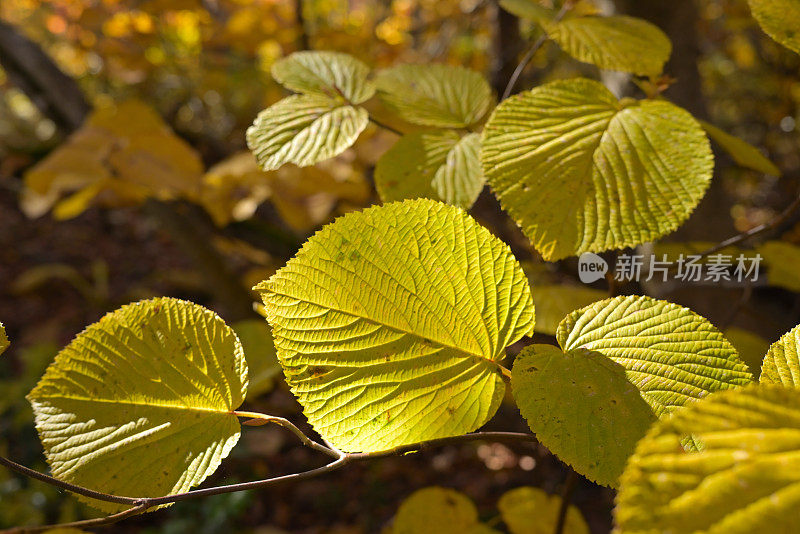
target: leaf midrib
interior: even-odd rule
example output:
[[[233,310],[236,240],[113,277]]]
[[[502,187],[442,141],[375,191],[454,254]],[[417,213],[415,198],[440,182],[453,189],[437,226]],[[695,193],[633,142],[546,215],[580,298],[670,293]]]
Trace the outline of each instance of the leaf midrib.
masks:
[[[93,398],[78,396],[73,396],[62,394],[57,395],[49,395],[42,397],[30,396],[29,399],[32,402],[42,403],[48,400],[60,399],[92,403],[113,404],[151,408],[159,408],[169,410],[176,410],[188,412],[195,412],[234,415],[234,409],[222,410],[215,408],[208,408],[193,406],[137,402],[113,399],[97,398]]]
[[[322,304],[311,300],[275,290],[274,288],[265,288],[261,291],[267,291],[274,294],[335,311],[341,313],[376,324],[383,327],[398,331],[415,338],[428,339],[441,346],[492,363],[498,368],[497,370],[502,374],[501,369],[502,367],[499,362],[491,358],[439,340],[428,337],[401,327],[387,324],[382,321],[353,312],[349,310],[345,310],[326,304]]]

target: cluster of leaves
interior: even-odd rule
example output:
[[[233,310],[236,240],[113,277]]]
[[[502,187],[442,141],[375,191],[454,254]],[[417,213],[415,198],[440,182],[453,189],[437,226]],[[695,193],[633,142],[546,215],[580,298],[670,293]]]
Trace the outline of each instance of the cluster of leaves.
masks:
[[[647,297],[618,297],[600,301],[566,315],[557,328],[558,346],[530,345],[518,356],[511,371],[502,367],[503,349],[534,328],[534,311],[530,288],[522,270],[506,246],[459,209],[431,200],[408,200],[349,214],[318,232],[286,266],[257,288],[262,294],[284,375],[316,431],[341,451],[376,451],[476,430],[495,414],[505,388],[503,376],[510,374],[513,396],[540,441],[579,472],[599,483],[621,488],[617,519],[624,532],[646,525],[679,525],[683,521],[717,521],[736,514],[742,502],[753,503],[749,518],[755,526],[792,505],[791,494],[777,499],[773,491],[790,483],[791,470],[772,468],[777,480],[770,482],[760,465],[788,461],[799,420],[790,410],[800,399],[792,388],[800,370],[796,328],[769,349],[758,386],[727,339],[706,320],[685,308]],[[155,496],[184,491],[213,472],[240,437],[236,411],[247,393],[247,366],[238,336],[213,313],[189,302],[160,298],[123,307],[89,328],[60,353],[29,397],[53,474],[67,481],[125,496]],[[709,478],[734,488],[744,475],[761,484],[735,502],[726,499],[708,507],[719,516],[698,515],[696,507],[686,505],[674,510],[671,503]],[[774,436],[753,421],[753,409],[776,428]],[[729,454],[731,465],[722,469],[716,447]],[[674,437],[676,446],[663,441],[664,433]],[[121,506],[102,503],[109,512]],[[729,406],[749,411],[741,416]],[[674,471],[675,482],[663,481]]]
[[[392,3],[367,2],[356,5],[342,0],[216,0],[209,2],[190,0],[5,0],[0,7],[0,19],[26,29],[26,33],[44,46],[66,72],[79,79],[92,94],[111,95],[116,101],[134,96],[148,102],[156,102],[160,113],[171,118],[169,123],[201,149],[212,149],[221,143],[227,149],[241,146],[241,135],[258,110],[281,97],[281,88],[267,76],[271,64],[281,57],[299,48],[331,48],[377,58],[386,65],[400,58],[419,58],[435,49],[437,60],[452,60],[485,70],[489,59],[492,6],[466,6],[458,0],[410,0]],[[52,143],[58,139],[52,124],[30,131],[37,122],[26,118],[27,108],[16,101],[25,99],[18,94],[9,108],[0,97],[0,106],[10,119],[20,120],[17,137],[0,130],[1,142],[29,150],[19,137]],[[0,84],[5,85],[4,77],[0,70]],[[454,46],[442,46],[455,40]]]
[[[713,172],[713,158],[703,125],[682,109],[657,96],[643,100],[617,99],[600,83],[582,78],[549,83],[504,101],[485,119],[494,102],[490,87],[478,73],[452,66],[407,64],[381,70],[372,78],[368,67],[349,55],[329,52],[298,52],[273,64],[273,77],[288,89],[298,92],[263,111],[248,132],[248,144],[267,171],[288,163],[305,166],[333,157],[352,145],[371,119],[363,104],[375,94],[399,119],[425,129],[404,135],[376,164],[375,185],[383,201],[428,197],[469,209],[487,181],[500,201],[546,260],[556,260],[585,252],[624,248],[656,239],[676,229],[688,217],[706,191]],[[566,37],[561,44],[576,57],[603,67],[645,74],[655,81],[670,53],[669,40],[656,28],[639,19],[577,15],[557,23],[538,18],[550,33]],[[752,147],[710,125],[704,125],[711,136],[734,153],[741,164],[774,173],[775,167]],[[630,32],[662,53],[624,55],[602,45],[610,28],[619,33],[631,26]],[[656,58],[643,68],[641,57]],[[623,39],[622,50],[632,49]]]
[[[510,382],[513,399],[539,441],[578,472],[599,484],[619,488],[615,518],[620,532],[713,532],[792,531],[799,501],[797,467],[800,443],[800,324],[771,346],[764,357],[758,383],[724,334],[690,309],[645,296],[578,296],[593,301],[547,322],[559,345],[530,344],[507,369],[503,364],[507,347],[535,331],[537,294],[509,247],[466,213],[486,181],[545,260],[638,245],[676,229],[701,200],[714,165],[705,128],[687,112],[652,93],[645,100],[618,99],[601,84],[585,78],[553,82],[505,100],[491,112],[495,97],[480,75],[459,67],[402,65],[375,73],[352,56],[330,52],[301,52],[276,62],[272,73],[278,82],[295,93],[260,113],[246,138],[262,170],[274,172],[284,165],[309,166],[341,154],[352,145],[371,119],[364,103],[375,95],[402,120],[424,129],[403,136],[379,161],[375,179],[385,204],[345,215],[313,235],[287,264],[258,286],[282,371],[310,424],[335,454],[380,452],[475,431],[494,416]],[[61,480],[125,497],[153,497],[185,492],[213,473],[240,438],[239,418],[250,380],[271,381],[271,366],[250,374],[247,360],[263,342],[247,342],[249,325],[236,331],[202,306],[169,297],[128,304],[88,328],[58,355],[29,397],[52,473]],[[524,4],[532,19],[575,58],[656,79],[670,50],[657,31],[639,20],[547,11]],[[459,531],[490,532],[466,497],[433,488],[411,497],[399,510],[393,532],[419,532],[419,520],[460,525]],[[550,529],[560,503],[528,487],[502,497],[498,506],[509,531],[529,531],[529,521]],[[754,12],[770,35],[796,50],[795,34],[775,11],[790,8],[785,0],[751,0]],[[120,147],[87,129],[85,147],[103,147],[96,159],[104,171],[136,144]],[[667,49],[665,56],[629,54],[630,42]],[[602,50],[594,43],[610,33],[622,33],[621,46]],[[583,520],[568,509],[568,531],[585,532]],[[90,501],[110,513],[125,508],[121,503]],[[96,122],[89,125],[113,133],[115,126]]]
[[[271,173],[261,170],[250,152],[236,153],[205,171],[199,155],[186,141],[176,135],[151,107],[139,100],[129,100],[118,104],[100,105],[87,119],[81,128],[25,174],[21,207],[29,217],[37,217],[50,210],[56,219],[67,219],[77,216],[92,206],[115,207],[139,204],[150,198],[162,200],[184,199],[203,206],[218,226],[250,218],[262,202],[270,200],[287,225],[298,232],[306,232],[325,222],[341,203],[360,205],[368,200],[370,193],[365,177],[365,160],[351,153],[306,169],[288,165]]]

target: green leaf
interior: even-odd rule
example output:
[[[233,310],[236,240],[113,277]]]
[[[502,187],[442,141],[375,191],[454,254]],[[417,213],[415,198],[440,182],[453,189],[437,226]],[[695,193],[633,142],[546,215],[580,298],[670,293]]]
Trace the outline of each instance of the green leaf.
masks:
[[[777,42],[800,54],[800,4],[795,0],[748,0],[753,16],[765,32]]]
[[[541,443],[580,473],[600,484],[615,486],[628,458],[655,418],[668,415],[675,408],[715,391],[749,383],[752,378],[732,347],[708,321],[687,309],[670,303],[645,297],[629,296],[602,300],[571,313],[562,320],[557,329],[556,338],[563,351],[549,345],[533,345],[524,349],[516,359],[512,373],[512,391],[520,411]]]
[[[788,387],[800,387],[800,324],[784,335],[776,342],[770,346],[763,360],[760,381],[764,383],[779,384]]]
[[[351,104],[359,104],[371,98],[375,92],[374,83],[367,80],[370,70],[368,66],[348,54],[328,51],[298,51],[274,63],[271,69],[272,76],[278,83],[291,90],[302,93],[326,96],[330,98],[340,98]]]
[[[344,216],[312,236],[293,259],[268,280],[255,287],[261,293],[286,379],[318,434],[345,451],[375,451],[430,439],[463,434],[481,426],[494,414],[505,392],[499,362],[504,357],[504,348],[532,330],[534,321],[532,300],[525,276],[508,247],[458,208],[425,199],[391,203]]]
[[[4,325],[0,322],[0,355],[7,349],[10,344],[9,339],[8,339]]]
[[[497,504],[502,517],[511,534],[552,534],[556,530],[562,499],[559,495],[551,495],[538,488],[532,487],[518,487],[503,494]],[[589,528],[577,507],[569,505],[567,509],[563,530],[563,534],[589,534]]]
[[[599,300],[606,298],[607,292],[582,286],[554,285],[534,285],[535,289],[532,293],[536,314],[536,320],[535,331],[541,333],[555,336],[558,325],[567,314],[576,309],[581,308]]]
[[[107,315],[81,333],[58,355],[36,387],[28,394],[36,419],[36,426],[54,477],[62,480],[113,494],[134,497],[149,497],[187,491],[213,473],[238,440],[241,426],[232,411],[243,402],[247,387],[247,368],[239,341],[231,329],[215,313],[195,304],[171,298],[157,298],[125,306]],[[106,511],[119,510],[121,505],[89,500],[92,505]]]
[[[732,345],[736,350],[740,358],[748,367],[757,380],[760,372],[762,361],[770,346],[769,342],[760,336],[752,332],[736,327],[730,327],[724,331],[724,336]]]
[[[557,12],[550,9],[543,7],[534,0],[500,0],[499,5],[508,12],[521,18],[531,20],[541,25],[552,20]]]
[[[626,16],[586,16],[584,17],[568,17],[558,23],[543,23],[546,32],[566,53],[580,61],[593,64],[602,69],[628,72],[642,76],[656,76],[660,74],[672,51],[672,45],[668,37],[656,26],[642,19]]]
[[[249,371],[249,384],[246,399],[251,400],[272,390],[282,373],[282,369],[278,360],[272,336],[269,327],[265,321],[256,319],[241,321],[231,325],[240,340]]]
[[[375,185],[383,202],[423,197],[438,200],[468,209],[472,206],[483,188],[484,182],[479,159],[480,135],[473,133],[462,136],[450,130],[437,130],[426,132],[419,132],[405,135],[380,158],[375,169]]]
[[[418,490],[408,497],[400,506],[392,524],[391,534],[419,534],[425,532],[441,534],[487,534],[498,532],[479,522],[477,509],[474,504],[466,495],[454,490],[438,487],[429,487]]]
[[[761,255],[764,263],[768,267],[767,278],[767,285],[781,287],[794,292],[800,292],[800,273],[797,268],[800,263],[800,248],[796,245],[783,241],[769,241],[764,243],[757,248],[757,253]]]
[[[487,113],[494,103],[494,99],[491,88],[480,73],[461,67],[439,64],[422,65],[405,64],[380,71],[375,79],[378,93],[385,105],[406,121],[424,126],[462,128],[476,123]]]
[[[654,240],[672,231],[685,221],[704,195],[712,176],[713,159],[708,140],[700,126],[688,112],[665,101],[618,100],[600,83],[585,78],[553,82],[507,99],[495,109],[483,132],[481,159],[485,176],[501,202],[547,261],[584,253],[623,248]]]
[[[363,108],[345,104],[338,100],[319,95],[294,95],[285,98],[260,113],[253,124],[247,131],[247,144],[264,170],[274,170],[289,162],[301,167],[309,166],[340,154],[352,145],[367,125],[369,120],[367,111]]]
[[[752,377],[732,346],[716,328],[703,317],[682,306],[644,296],[627,296],[607,299],[573,312],[561,322],[556,336],[559,343],[566,352],[581,348],[601,353],[625,367],[628,378],[639,390],[658,417],[669,414],[674,408],[718,390],[731,388],[752,382]]]
[[[752,533],[789,534],[797,531],[797,512],[800,500],[800,391],[772,385],[755,385],[716,394],[690,405],[655,425],[639,444],[622,477],[615,515],[619,531],[625,534],[658,532],[748,534]],[[682,445],[692,438],[699,446],[695,450]]]
[[[776,165],[763,155],[759,149],[741,139],[729,134],[713,125],[705,121],[697,119],[699,123],[703,128],[711,139],[715,141],[719,146],[727,152],[738,165],[766,174],[776,176],[781,176],[781,172]]]
[[[512,373],[512,391],[521,413],[540,442],[581,474],[602,485],[615,486],[627,459],[633,452],[635,445],[656,418],[650,406],[644,401],[637,388],[626,378],[626,369],[600,353],[580,348],[564,352],[557,347],[546,345],[533,345],[525,348],[515,360]]]

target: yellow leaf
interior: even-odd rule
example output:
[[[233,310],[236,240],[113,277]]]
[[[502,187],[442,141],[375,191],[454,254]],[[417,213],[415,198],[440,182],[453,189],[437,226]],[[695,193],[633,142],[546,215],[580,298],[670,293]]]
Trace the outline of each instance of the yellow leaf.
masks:
[[[36,426],[54,477],[58,479],[115,494],[133,497],[152,497],[187,491],[213,473],[239,439],[240,425],[233,411],[242,403],[247,390],[248,370],[237,335],[216,314],[198,305],[172,298],[157,298],[124,306],[83,331],[57,356],[35,388],[28,395],[36,417]],[[91,504],[105,511],[121,510],[122,505],[90,500]]]
[[[270,179],[268,174],[259,168],[255,158],[250,152],[244,151],[235,154],[210,168],[204,177],[199,201],[212,217],[218,226],[224,226],[233,221],[238,221],[250,218],[261,203],[271,195]]]
[[[555,531],[562,502],[562,498],[558,495],[550,495],[538,488],[532,487],[518,487],[507,492],[499,499],[498,506],[504,521],[512,534],[550,534]],[[563,534],[589,534],[589,528],[579,510],[574,505],[569,505],[563,530]]]
[[[339,201],[345,201],[357,204],[364,204],[369,198],[370,190],[362,174],[355,172],[349,164],[339,158],[320,163],[313,167],[300,168],[293,165],[286,165],[277,171],[269,174],[272,193],[271,200],[283,220],[291,227],[300,232],[309,231],[327,221]]]
[[[498,532],[479,522],[477,510],[474,504],[466,495],[454,490],[438,487],[428,487],[415,492],[402,503],[393,522],[392,534],[419,534],[425,532],[441,534],[484,534]]]
[[[22,206],[28,216],[40,216],[58,203],[54,216],[62,219],[76,216],[92,205],[117,206],[140,202],[149,196],[165,199],[180,197],[196,199],[201,185],[203,166],[198,154],[184,141],[175,135],[154,110],[142,102],[131,100],[118,105],[102,104],[89,116],[84,125],[62,145],[29,171],[25,176]],[[59,199],[70,192],[70,197],[59,203]]]

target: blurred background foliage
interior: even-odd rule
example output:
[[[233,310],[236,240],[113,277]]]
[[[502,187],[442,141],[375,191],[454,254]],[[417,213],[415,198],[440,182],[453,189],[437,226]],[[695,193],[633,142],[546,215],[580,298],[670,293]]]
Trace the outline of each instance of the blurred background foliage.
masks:
[[[274,354],[264,322],[254,324],[250,288],[285,262],[309,234],[337,215],[377,201],[370,177],[376,161],[398,137],[372,125],[344,155],[310,168],[286,167],[268,174],[259,170],[244,144],[244,133],[259,111],[286,95],[268,74],[274,61],[302,48],[347,51],[376,69],[402,62],[448,62],[483,72],[499,93],[537,30],[500,10],[493,0],[1,0],[0,18],[40,46],[79,85],[94,111],[74,133],[40,111],[35,102],[0,68],[0,320],[6,324],[13,345],[0,360],[0,452],[34,468],[46,469],[25,397],[55,353],[86,325],[125,302],[160,294],[187,298],[219,310],[253,345],[251,367],[258,370],[258,394],[247,398],[257,410],[298,419],[300,409],[276,377]],[[665,10],[660,0],[582,1],[583,10],[630,12],[660,24],[677,44],[668,73],[679,77],[674,87],[698,87],[696,92],[675,93],[677,103],[758,147],[783,170],[781,176],[767,176],[735,166],[726,154],[717,153],[717,190],[725,201],[704,212],[701,228],[721,227],[719,235],[691,235],[694,240],[717,240],[769,220],[795,196],[800,182],[800,59],[760,32],[744,0],[673,0]],[[421,486],[440,484],[457,488],[476,501],[482,520],[492,521],[498,496],[514,486],[533,485],[555,492],[565,476],[561,465],[539,446],[467,445],[352,468],[343,474],[283,490],[227,495],[179,505],[115,527],[115,531],[172,532],[377,532],[387,524],[402,499]],[[297,448],[279,429],[247,429],[241,445],[210,482],[243,480],[317,466],[319,460]],[[94,512],[58,490],[0,471],[0,527],[89,518]],[[763,346],[799,321],[800,299],[785,288],[758,293],[735,326],[751,345]],[[574,282],[575,270],[568,262],[544,267],[486,192],[472,213],[513,245],[518,256],[547,284]],[[574,61],[549,45],[537,55],[517,87],[519,91],[550,79],[578,75],[598,76],[621,92],[637,93],[627,80]],[[594,532],[608,531],[613,493],[582,481],[574,499]],[[716,297],[697,303],[670,296],[719,322],[729,311]],[[497,430],[527,430],[513,407],[496,417]],[[789,226],[783,240],[800,244],[800,226]],[[690,13],[690,19],[661,24],[672,13]],[[403,132],[414,128],[386,119]],[[690,61],[694,69],[680,70],[681,60]]]

